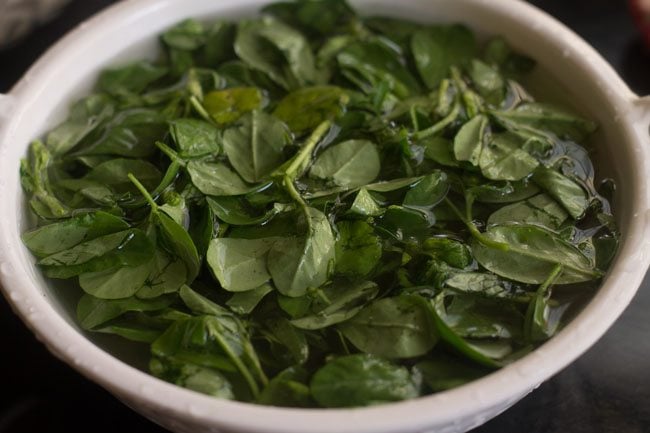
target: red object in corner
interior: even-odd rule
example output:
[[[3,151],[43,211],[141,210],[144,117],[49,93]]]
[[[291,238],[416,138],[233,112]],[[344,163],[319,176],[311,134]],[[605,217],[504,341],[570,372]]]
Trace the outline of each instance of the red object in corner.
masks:
[[[642,33],[646,46],[650,49],[650,0],[629,0],[630,7],[636,23]]]

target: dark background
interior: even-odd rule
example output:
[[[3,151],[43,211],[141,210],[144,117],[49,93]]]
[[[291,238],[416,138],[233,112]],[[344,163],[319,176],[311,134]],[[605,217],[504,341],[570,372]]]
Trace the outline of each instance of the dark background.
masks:
[[[650,280],[649,276],[626,312],[603,338],[581,358],[505,413],[471,433],[649,433],[650,426]],[[50,355],[11,311],[5,300],[0,298],[0,433],[22,433],[77,432],[110,433],[119,432],[160,433],[164,431],[124,406],[105,391]],[[644,47],[633,23],[624,0],[534,0],[530,1],[558,18],[586,39],[614,66],[633,90],[642,95],[650,94],[650,53]],[[0,92],[7,92],[39,55],[66,32],[91,14],[115,2],[110,0],[77,0],[71,2],[57,18],[14,46],[0,52]]]

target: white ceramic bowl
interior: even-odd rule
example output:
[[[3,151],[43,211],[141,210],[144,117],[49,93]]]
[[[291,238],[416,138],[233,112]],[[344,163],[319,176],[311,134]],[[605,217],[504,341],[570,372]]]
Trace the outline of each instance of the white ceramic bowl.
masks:
[[[647,177],[650,164],[648,126],[650,119],[650,100],[636,97],[602,58],[580,38],[552,18],[525,3],[514,0],[360,0],[351,2],[363,13],[398,15],[423,21],[462,21],[480,32],[504,35],[517,49],[530,55],[561,85],[560,94],[570,95],[569,100],[600,122],[598,150],[601,169],[614,177],[619,187],[615,207],[623,237],[620,251],[597,294],[582,312],[554,338],[529,355],[502,370],[460,388],[415,400],[376,407],[340,410],[284,409],[218,400],[168,384],[126,364],[91,342],[75,325],[71,307],[45,282],[19,238],[26,225],[26,213],[18,175],[19,160],[26,152],[27,144],[63,119],[71,102],[87,92],[101,67],[145,56],[154,56],[157,33],[186,17],[234,19],[255,13],[265,0],[139,0],[119,3],[79,27],[45,54],[7,96],[1,97],[0,166],[0,275],[4,293],[14,308],[51,352],[146,416],[176,432],[316,433],[321,432],[354,433],[425,432],[452,433],[465,431],[497,415],[583,353],[607,330],[628,304],[647,270],[650,255],[650,201]]]

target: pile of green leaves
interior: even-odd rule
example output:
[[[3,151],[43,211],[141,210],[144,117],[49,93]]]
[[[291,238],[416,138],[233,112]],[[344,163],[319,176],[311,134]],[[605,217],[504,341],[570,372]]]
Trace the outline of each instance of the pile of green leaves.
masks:
[[[164,56],[102,71],[94,92],[71,107],[69,118],[32,145],[21,167],[21,181],[38,224],[22,236],[46,277],[71,281],[66,290],[79,292],[77,318],[83,330],[116,335],[151,346],[150,372],[179,385],[217,397],[281,406],[328,407],[360,406],[400,400],[459,386],[519,358],[553,335],[597,286],[617,248],[617,233],[606,196],[614,189],[609,181],[596,188],[588,151],[580,145],[595,129],[595,125],[566,109],[536,101],[518,81],[535,66],[532,60],[516,53],[498,36],[480,47],[473,33],[461,25],[427,25],[388,18],[361,18],[342,0],[306,0],[268,5],[259,18],[207,24],[187,19],[160,36]]]

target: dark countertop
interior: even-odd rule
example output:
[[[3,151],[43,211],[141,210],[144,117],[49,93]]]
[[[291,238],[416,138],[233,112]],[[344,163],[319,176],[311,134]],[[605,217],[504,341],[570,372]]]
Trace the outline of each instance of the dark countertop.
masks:
[[[650,362],[650,276],[648,276],[637,295],[623,315],[604,337],[582,357],[509,410],[476,430],[472,433],[643,433],[650,432]],[[11,311],[4,299],[0,299],[0,329],[2,333],[2,354],[0,358],[0,433],[77,432],[109,433],[120,432],[156,433],[164,431],[120,403],[105,391],[50,355]],[[623,0],[535,0],[530,1],[555,16],[585,38],[614,66],[633,90],[640,94],[650,94],[650,52],[643,47]],[[111,0],[73,0],[59,17],[13,47],[0,52],[0,92],[6,92],[46,48],[83,19],[115,1]]]

